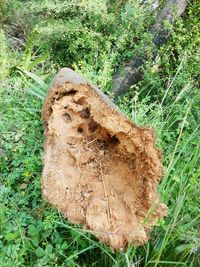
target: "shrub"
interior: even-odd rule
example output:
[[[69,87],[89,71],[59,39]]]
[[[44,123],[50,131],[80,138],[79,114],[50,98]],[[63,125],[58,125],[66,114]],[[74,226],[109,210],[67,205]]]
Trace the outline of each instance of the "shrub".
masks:
[[[9,58],[7,45],[8,45],[4,31],[1,28],[0,31],[0,80],[1,80],[5,79],[8,75],[9,71]]]

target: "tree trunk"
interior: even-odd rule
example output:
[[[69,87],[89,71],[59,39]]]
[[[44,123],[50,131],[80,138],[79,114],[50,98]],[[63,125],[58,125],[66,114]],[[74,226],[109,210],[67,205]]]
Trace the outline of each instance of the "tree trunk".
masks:
[[[153,44],[158,48],[164,44],[165,44],[168,38],[169,34],[168,30],[164,26],[164,22],[167,21],[172,24],[173,24],[178,17],[182,15],[185,10],[187,6],[188,2],[187,0],[167,0],[165,5],[158,13],[157,19],[155,23],[148,32],[152,37]],[[127,92],[130,86],[135,84],[142,79],[142,72],[141,68],[145,61],[146,55],[143,56],[143,57],[135,55],[129,62],[124,65],[123,70],[118,70],[113,77],[113,82],[112,91],[115,101],[118,96],[126,92]]]

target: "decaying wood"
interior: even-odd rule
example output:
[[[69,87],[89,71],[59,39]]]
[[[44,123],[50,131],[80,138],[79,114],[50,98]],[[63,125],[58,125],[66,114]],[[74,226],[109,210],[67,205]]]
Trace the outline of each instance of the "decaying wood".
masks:
[[[60,70],[52,84],[43,107],[42,115],[45,131],[45,153],[43,163],[42,187],[43,197],[61,211],[65,217],[72,222],[82,224],[86,230],[91,232],[114,249],[124,249],[128,244],[141,245],[148,241],[148,233],[156,223],[157,219],[166,215],[167,206],[161,203],[157,194],[157,186],[163,174],[161,155],[160,151],[156,148],[154,130],[147,128],[140,128],[124,115],[119,110],[104,94],[72,70],[65,68]]]

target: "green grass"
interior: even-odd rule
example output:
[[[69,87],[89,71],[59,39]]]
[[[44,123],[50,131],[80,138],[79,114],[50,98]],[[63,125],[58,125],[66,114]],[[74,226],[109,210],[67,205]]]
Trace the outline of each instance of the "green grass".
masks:
[[[160,221],[150,234],[149,241],[145,246],[137,248],[131,245],[124,251],[113,252],[104,244],[100,242],[88,231],[83,231],[80,226],[75,226],[64,219],[61,214],[42,199],[41,192],[41,178],[44,136],[41,121],[41,107],[50,82],[53,77],[60,62],[66,65],[69,57],[73,66],[93,82],[97,83],[105,91],[109,91],[111,78],[114,66],[118,65],[122,59],[130,57],[133,48],[135,52],[145,37],[141,9],[138,9],[140,32],[133,35],[131,28],[133,21],[128,17],[124,23],[130,23],[130,27],[123,31],[124,24],[114,31],[108,32],[105,36],[101,33],[103,20],[111,26],[118,20],[120,16],[113,17],[114,11],[122,8],[122,19],[126,13],[132,12],[130,1],[123,10],[123,1],[118,4],[109,4],[109,13],[104,1],[94,4],[88,0],[89,9],[83,9],[80,17],[84,32],[78,37],[72,34],[62,38],[71,38],[71,42],[83,43],[91,34],[87,32],[96,17],[97,22],[93,27],[94,32],[100,32],[100,43],[98,49],[100,56],[95,58],[95,39],[86,43],[83,51],[78,56],[78,46],[69,47],[67,58],[56,56],[50,38],[48,45],[44,42],[40,27],[39,33],[34,31],[25,40],[25,48],[14,49],[12,39],[10,45],[5,39],[13,30],[1,32],[0,38],[1,48],[0,61],[1,65],[0,74],[2,78],[0,85],[0,131],[1,135],[0,144],[0,266],[6,267],[15,266],[88,266],[132,267],[137,266],[199,266],[200,262],[199,258],[200,240],[198,230],[200,218],[199,213],[200,141],[199,137],[200,125],[200,98],[196,46],[199,36],[193,25],[198,25],[197,17],[198,1],[191,4],[188,14],[183,20],[179,21],[176,31],[172,32],[172,36],[168,44],[158,52],[158,60],[154,63],[150,57],[144,68],[145,74],[143,80],[118,100],[118,105],[130,118],[140,126],[149,126],[155,129],[157,137],[157,145],[163,152],[163,162],[165,173],[158,190],[162,199],[169,207],[168,216]],[[32,1],[33,5],[40,7],[29,22],[33,28],[38,17],[48,11],[55,8],[51,1]],[[66,18],[66,16],[77,18],[77,14],[72,8],[70,12],[61,8],[52,19],[56,21],[58,16]],[[25,9],[16,6],[24,1],[16,1],[14,5],[18,12]],[[53,36],[54,40],[63,48],[60,37]],[[158,66],[159,72],[152,71],[153,64]],[[1,21],[5,21],[9,25],[9,19],[0,17]],[[130,43],[130,34],[137,44]],[[99,8],[105,10],[104,14],[97,12]],[[116,41],[122,32],[121,42]],[[12,11],[12,5],[8,5],[8,10]],[[82,56],[87,50],[87,57]],[[50,24],[49,29],[55,30]],[[112,47],[114,54],[110,53]],[[89,19],[86,24],[85,18]],[[94,12],[93,17],[90,12]]]

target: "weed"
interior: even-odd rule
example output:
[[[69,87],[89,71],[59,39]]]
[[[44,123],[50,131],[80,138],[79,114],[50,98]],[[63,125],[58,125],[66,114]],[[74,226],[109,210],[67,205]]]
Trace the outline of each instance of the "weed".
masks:
[[[191,1],[186,16],[178,21],[172,30],[170,42],[158,51],[157,61],[153,62],[151,56],[151,47],[145,48],[148,37],[145,32],[155,16],[148,17],[151,12],[150,6],[144,12],[144,6],[138,1],[79,1],[43,1],[6,1],[6,5],[0,1],[0,10],[7,10],[6,16],[2,12],[0,19],[5,29],[0,31],[0,130],[1,134],[0,147],[0,266],[17,266],[184,266],[199,266],[198,254],[200,241],[198,233],[199,215],[199,201],[200,152],[199,129],[200,122],[199,105],[200,99],[199,86],[198,55],[199,34],[197,30],[199,23],[198,17],[199,1]],[[142,49],[149,49],[147,63],[144,67],[144,79],[119,100],[119,106],[137,125],[154,127],[157,135],[157,144],[163,152],[163,161],[165,174],[159,188],[160,197],[169,206],[169,213],[150,234],[149,241],[145,246],[136,248],[130,245],[126,251],[114,252],[94,238],[91,233],[83,231],[81,227],[75,226],[66,221],[59,212],[46,203],[41,196],[41,179],[43,148],[43,130],[40,117],[40,110],[51,79],[55,73],[55,66],[62,65],[72,66],[93,82],[98,84],[107,93],[111,87],[111,78],[115,68],[138,51],[142,53]],[[24,41],[24,46],[14,46],[12,36]]]

